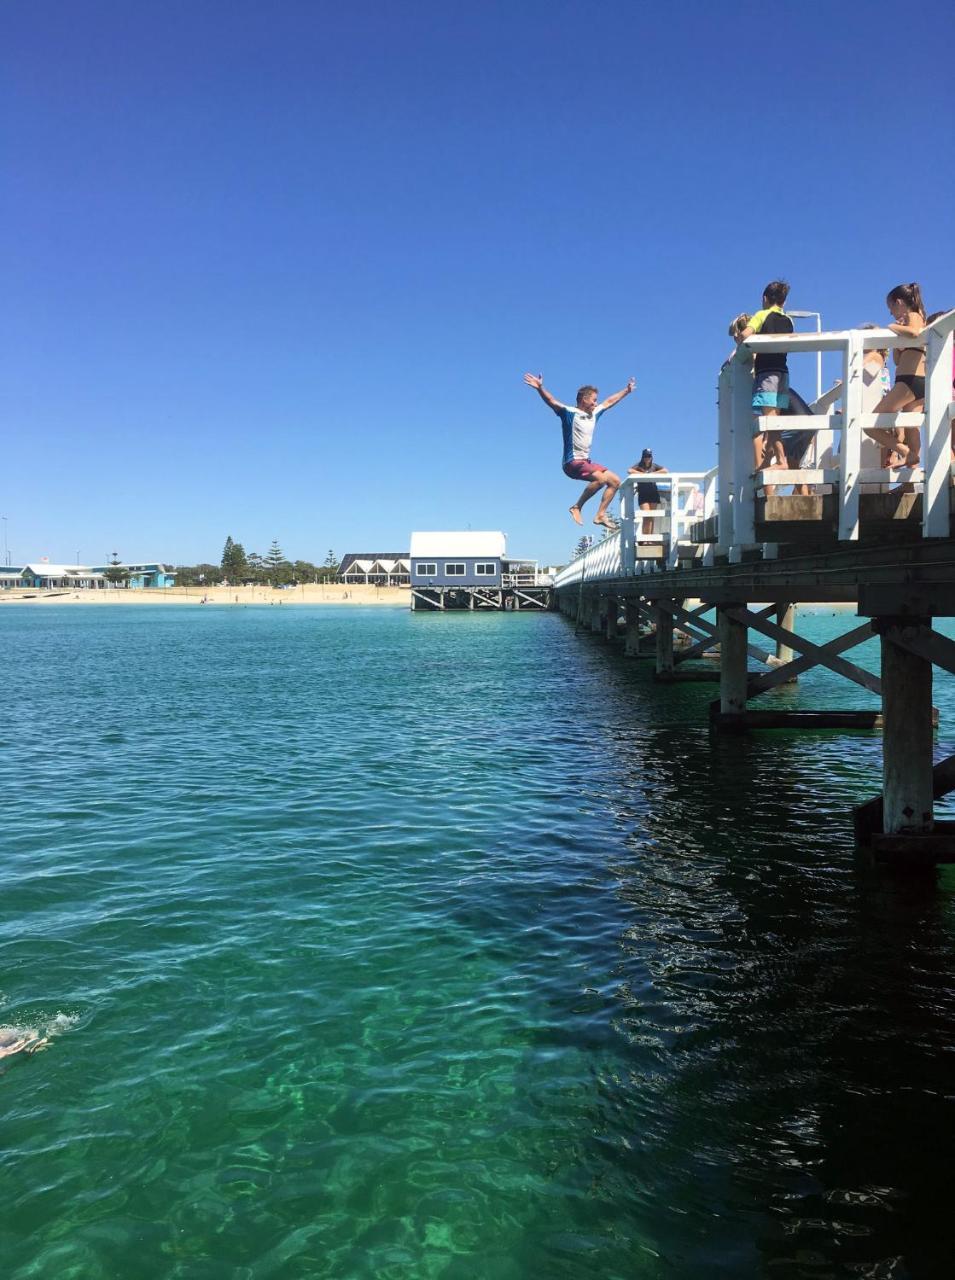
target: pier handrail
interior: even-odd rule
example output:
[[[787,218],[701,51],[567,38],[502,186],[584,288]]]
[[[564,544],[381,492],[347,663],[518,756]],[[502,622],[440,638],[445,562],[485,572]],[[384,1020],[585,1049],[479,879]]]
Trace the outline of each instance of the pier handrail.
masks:
[[[718,515],[718,543],[705,549],[704,564],[720,554],[737,563],[747,549],[756,547],[755,508],[757,484],[833,484],[838,497],[838,539],[850,542],[858,540],[860,484],[901,480],[924,481],[923,536],[930,539],[950,536],[951,441],[954,416],[952,383],[955,309],[926,327],[918,337],[900,336],[887,329],[857,329],[772,336],[756,335],[747,339],[722,368],[719,379],[718,465],[707,471],[652,473],[624,478],[620,491],[621,526],[568,565],[554,578],[555,587],[614,580],[675,567],[688,543],[689,524]],[[818,442],[830,443],[841,430],[840,452],[833,465],[754,473],[751,353],[757,351],[840,351],[843,356],[843,380],[812,403],[813,416],[761,417],[759,426],[767,431],[812,430]],[[926,351],[926,392],[924,413],[862,414],[862,367],[865,351],[921,346]],[[862,470],[861,457],[863,431],[875,427],[917,427],[923,434],[922,466],[907,468]],[[641,511],[636,500],[636,484],[648,480],[671,494],[657,511]],[[704,488],[703,515],[687,513],[678,499],[692,485]],[[656,530],[642,549],[636,521],[652,520]],[[762,544],[765,553],[771,554],[771,545]]]
[[[838,538],[843,541],[858,540],[860,484],[873,481],[924,480],[923,537],[949,537],[949,500],[952,406],[952,336],[955,325],[955,311],[949,311],[915,337],[898,335],[887,329],[862,329],[782,335],[757,335],[747,338],[721,372],[719,383],[721,475],[729,475],[720,509],[719,547],[733,560],[755,544],[755,497],[760,484],[834,483],[838,496]],[[840,351],[843,355],[843,378],[837,393],[827,403],[843,402],[841,412],[811,417],[760,418],[759,428],[772,431],[797,430],[843,432],[838,467],[753,472],[750,352]],[[926,348],[926,395],[923,413],[880,415],[862,413],[862,367],[865,351],[916,346]],[[918,468],[861,469],[862,432],[874,427],[915,427],[924,433],[924,461]]]
[[[564,568],[553,580],[556,588],[578,583],[597,583],[676,567],[681,553],[690,547],[689,529],[691,525],[716,514],[718,469],[714,467],[707,471],[672,471],[626,476],[621,484],[619,529],[607,535]],[[640,510],[637,500],[637,485],[649,481],[661,490],[661,506],[647,511]],[[638,523],[645,519],[652,520],[658,532],[643,536],[638,530]],[[702,495],[702,510],[691,509],[686,500],[697,489]],[[708,548],[705,555],[712,558],[712,551]]]

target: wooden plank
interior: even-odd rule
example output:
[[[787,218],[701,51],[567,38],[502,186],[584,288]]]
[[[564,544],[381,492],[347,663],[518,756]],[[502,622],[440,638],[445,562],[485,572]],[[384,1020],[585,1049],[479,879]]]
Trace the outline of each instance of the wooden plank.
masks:
[[[742,713],[725,713],[718,710],[711,712],[711,721],[719,728],[758,729],[851,729],[868,730],[881,728],[883,723],[882,712],[859,710],[806,709],[802,710],[756,710],[748,709]]]
[[[776,624],[745,609],[729,609],[731,616],[775,640],[781,639],[802,655],[815,657],[817,663],[825,666],[849,679],[881,697],[882,687],[880,679],[873,674],[837,656],[831,645],[821,646],[815,645],[792,632],[787,631]],[[787,669],[783,666],[774,674]]]
[[[655,680],[661,683],[693,683],[720,682],[720,670],[691,669],[689,670],[676,670],[659,672],[655,673]]]
[[[890,862],[899,867],[927,865],[933,866],[939,863],[955,863],[955,823],[946,828],[940,822],[932,833],[898,833],[894,834],[874,833],[871,838],[870,846],[875,857],[881,861]]]

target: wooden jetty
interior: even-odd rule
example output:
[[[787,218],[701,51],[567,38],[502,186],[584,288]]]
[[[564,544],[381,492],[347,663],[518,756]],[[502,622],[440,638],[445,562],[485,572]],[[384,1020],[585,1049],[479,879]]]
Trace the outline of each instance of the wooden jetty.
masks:
[[[552,587],[532,581],[520,584],[507,582],[506,578],[500,586],[417,586],[411,589],[411,610],[493,610],[497,611],[546,610],[552,608]]]
[[[653,476],[667,494],[650,535],[644,533],[633,477],[620,488],[620,530],[574,561],[555,578],[556,605],[579,625],[623,642],[626,655],[653,659],[658,681],[718,681],[719,695],[709,706],[710,723],[717,734],[783,727],[798,729],[881,729],[883,744],[882,793],[854,810],[856,840],[880,858],[911,867],[955,861],[955,824],[935,820],[934,801],[955,789],[955,757],[933,764],[933,669],[955,675],[955,644],[932,629],[933,618],[955,617],[955,530],[953,526],[953,311],[937,320],[917,341],[882,329],[750,338],[720,374],[718,465],[709,471]],[[814,434],[813,461],[797,470],[752,470],[751,351],[840,351],[844,365],[841,384],[815,402],[810,416],[763,417],[762,431],[801,430]],[[862,366],[866,350],[925,345],[927,389],[923,413],[864,415]],[[881,700],[877,710],[763,710],[752,705],[761,695],[823,665]],[[806,602],[852,603],[858,616],[845,634],[823,645],[812,643],[796,631],[796,607]],[[922,441],[921,465],[891,470],[874,464],[865,428],[918,427]],[[876,635],[881,649],[880,675],[865,670],[844,655]],[[810,485],[808,496],[765,494],[766,486]],[[718,650],[718,671],[685,666]]]

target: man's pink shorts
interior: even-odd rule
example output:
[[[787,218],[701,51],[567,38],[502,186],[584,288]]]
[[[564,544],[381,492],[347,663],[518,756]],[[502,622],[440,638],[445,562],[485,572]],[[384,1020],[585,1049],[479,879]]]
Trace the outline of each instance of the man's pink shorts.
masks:
[[[572,460],[563,464],[563,471],[569,477],[580,480],[590,481],[596,478],[596,473],[606,471],[606,467],[601,464],[588,460]]]

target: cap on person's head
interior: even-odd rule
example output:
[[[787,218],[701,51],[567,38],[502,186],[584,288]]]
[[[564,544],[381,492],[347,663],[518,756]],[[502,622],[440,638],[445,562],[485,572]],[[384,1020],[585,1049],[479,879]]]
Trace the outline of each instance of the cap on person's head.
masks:
[[[653,456],[652,449],[648,448],[644,448],[641,457],[644,458]]]

